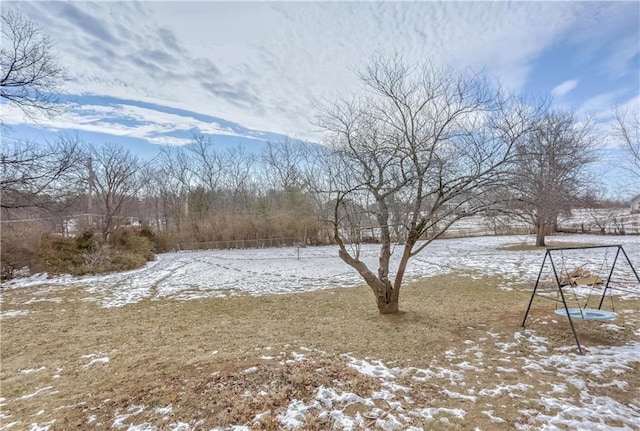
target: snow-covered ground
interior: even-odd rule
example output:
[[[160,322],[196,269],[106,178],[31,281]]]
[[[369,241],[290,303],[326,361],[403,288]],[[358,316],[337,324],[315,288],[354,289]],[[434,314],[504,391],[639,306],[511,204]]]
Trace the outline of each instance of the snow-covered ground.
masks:
[[[545,429],[639,430],[640,402],[621,403],[602,389],[611,388],[620,391],[639,391],[625,380],[625,374],[636,372],[640,356],[640,316],[622,311],[616,324],[603,324],[602,330],[615,332],[633,327],[634,340],[623,346],[585,346],[586,356],[576,355],[574,345],[558,346],[529,329],[506,334],[495,333],[483,325],[473,328],[474,336],[429,364],[413,367],[398,367],[372,359],[340,355],[345,365],[377,381],[380,387],[370,393],[353,393],[344,390],[339,381],[333,387],[319,386],[311,398],[291,399],[285,409],[260,412],[245,422],[219,429],[240,431],[259,428],[261,417],[268,413],[276,417],[282,429],[303,429],[311,418],[329,419],[336,430],[368,429],[407,430],[437,429],[463,423],[472,411],[480,411],[496,426],[505,426],[505,417],[511,416],[512,426],[521,431]],[[5,285],[7,289],[38,287],[26,304],[49,300],[52,307],[58,306],[56,298],[37,298],[36,291],[75,287],[85,290],[104,307],[115,307],[150,298],[167,298],[181,300],[240,294],[261,295],[306,291],[363,284],[358,275],[338,258],[335,246],[299,249],[292,248],[166,253],[139,270],[98,276],[48,278],[44,275],[15,280]],[[441,240],[433,243],[411,261],[407,275],[408,280],[457,271],[473,276],[494,275],[502,277],[498,288],[509,289],[516,284],[535,281],[544,255],[543,250],[511,251],[501,248],[532,241],[531,237],[507,236]],[[134,431],[154,431],[159,429],[140,418],[148,412],[167,418],[163,429],[182,431],[201,429],[196,421],[184,422],[171,417],[171,404],[159,406],[130,405],[115,412],[110,428]],[[567,251],[557,258],[556,265],[566,269],[582,266],[598,273],[612,263],[616,250],[593,249],[589,251]],[[563,236],[550,238],[553,242],[611,244],[622,244],[633,264],[640,270],[640,236]],[[41,367],[21,370],[19,376],[25,379],[45,373],[53,374],[52,384],[29,389],[20,397],[37,401],[38,397],[55,394],[55,379],[61,371]],[[54,430],[56,423],[39,414],[30,419],[30,428],[22,428],[25,422],[12,422],[12,417],[0,414],[0,430]],[[324,353],[303,349],[302,353],[284,352],[259,357],[263,361],[277,361],[288,366],[290,362],[313,361]],[[100,351],[82,356],[78,371],[110,366],[117,360]],[[632,282],[629,269],[622,260],[617,276],[627,296],[640,298],[640,288]],[[374,269],[379,249],[374,244],[362,248],[362,258]],[[505,397],[527,400],[515,413],[504,406]],[[5,308],[2,318],[19,319],[28,318],[28,311],[10,310]],[[526,376],[538,386],[518,382],[518,376]],[[494,375],[499,383],[487,384],[482,378]],[[535,325],[556,323],[551,317]],[[0,397],[0,408],[12,401]],[[95,419],[88,416],[86,427],[91,428]],[[250,366],[244,373],[255,373],[258,368]],[[265,396],[260,393],[248,393],[248,397]],[[401,251],[399,246],[393,256],[397,260]]]
[[[79,277],[63,276],[49,278],[44,274],[14,280],[5,284],[6,289],[39,285],[43,288],[61,286],[76,286],[88,290],[104,307],[119,306],[149,298],[169,298],[183,300],[241,294],[260,295],[298,292],[359,285],[364,283],[355,271],[339,259],[336,247],[326,247],[219,250],[167,253],[158,255],[156,260],[137,270],[104,275]],[[530,236],[491,236],[482,237],[436,240],[411,260],[406,275],[406,281],[453,272],[466,272],[473,276],[496,275],[504,277],[500,288],[508,288],[512,284],[535,280],[544,256],[543,250],[516,251],[502,250],[503,246],[533,243]],[[635,267],[640,271],[640,236],[610,236],[570,235],[548,238],[552,241],[570,243],[622,244]],[[567,252],[563,254],[565,269],[571,270],[578,266],[587,266],[595,273],[603,274],[605,259],[610,266],[616,251],[595,250],[579,252]],[[375,245],[362,245],[361,258],[375,271],[379,247]],[[616,274],[629,280],[632,275],[625,262],[621,262]],[[397,263],[403,247],[399,246],[394,250],[393,262]],[[5,317],[12,315],[6,310]]]

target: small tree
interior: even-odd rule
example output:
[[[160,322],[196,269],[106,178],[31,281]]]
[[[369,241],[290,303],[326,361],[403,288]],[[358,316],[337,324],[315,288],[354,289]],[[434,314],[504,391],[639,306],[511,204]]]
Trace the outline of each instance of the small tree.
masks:
[[[625,165],[624,166],[631,175],[635,177],[636,181],[640,179],[640,119],[637,112],[629,113],[621,109],[615,110],[615,122],[614,129],[616,138],[618,138],[621,148],[627,156]]]
[[[306,244],[310,232],[318,223],[314,213],[316,209],[313,200],[306,192],[304,185],[304,170],[306,166],[306,157],[311,153],[311,144],[285,139],[276,143],[268,142],[261,155],[261,160],[264,170],[265,194],[271,197],[274,201],[271,206],[277,211],[276,217],[284,219],[295,232],[295,236],[302,245]]]
[[[49,37],[41,33],[40,29],[32,22],[19,12],[1,8],[2,36],[0,54],[0,98],[19,107],[26,115],[31,116],[37,113],[50,116],[56,113],[59,107],[57,93],[64,78],[65,70],[59,63],[53,52],[53,45]]]
[[[439,237],[455,222],[483,211],[490,206],[494,189],[501,184],[512,149],[528,127],[529,110],[513,103],[479,77],[437,69],[428,65],[421,67],[408,67],[399,60],[374,59],[359,75],[366,91],[350,100],[342,100],[323,110],[318,123],[330,134],[329,151],[323,151],[322,166],[310,172],[318,190],[324,192],[332,206],[333,237],[339,248],[339,257],[360,274],[374,292],[379,313],[398,313],[399,295],[407,265],[411,257],[424,250],[430,242]],[[344,225],[354,221],[379,236],[380,248],[377,273],[373,271],[360,259],[358,247],[349,247],[348,238],[354,230]],[[391,269],[392,233],[398,225],[403,236],[401,256],[394,276]]]
[[[514,200],[514,209],[534,226],[537,246],[544,246],[546,236],[555,230],[558,217],[561,213],[570,211],[572,207],[579,204],[580,198],[588,193],[590,181],[586,169],[587,165],[595,160],[595,140],[592,121],[580,121],[573,112],[549,111],[538,121],[535,126],[516,147],[516,157],[512,166],[511,180],[508,189]]]
[[[114,144],[107,144],[100,147],[91,147],[89,151],[89,157],[91,157],[92,181],[96,196],[102,206],[103,216],[101,232],[105,239],[117,225],[117,218],[123,214],[126,204],[137,196],[144,183],[144,175],[146,170],[138,158],[122,147]]]

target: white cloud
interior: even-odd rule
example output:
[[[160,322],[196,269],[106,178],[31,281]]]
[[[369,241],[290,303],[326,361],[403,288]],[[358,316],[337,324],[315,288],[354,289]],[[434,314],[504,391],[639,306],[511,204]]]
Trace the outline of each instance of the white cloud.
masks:
[[[73,130],[144,139],[152,143],[163,145],[184,145],[189,143],[190,139],[166,135],[175,132],[190,132],[208,134],[255,138],[251,136],[244,136],[213,122],[204,122],[188,116],[182,116],[133,105],[89,105],[69,104],[67,110],[54,119],[41,118],[38,123],[42,127],[58,130]],[[2,113],[3,121],[8,125],[24,124],[27,120],[21,110],[14,106],[4,104]]]
[[[579,2],[498,2],[494,3],[478,2],[307,2],[268,3],[220,2],[70,2],[22,2],[11,4],[24,10],[48,32],[56,42],[60,56],[74,77],[67,87],[70,94],[103,95],[158,104],[206,114],[239,123],[248,128],[291,134],[302,137],[311,136],[315,128],[311,123],[318,102],[355,91],[358,84],[352,70],[363,65],[374,52],[397,52],[410,61],[432,60],[436,63],[495,74],[506,87],[519,90],[526,84],[532,64],[541,53],[567,34],[576,21],[590,15],[591,4]],[[118,114],[147,116],[139,111],[124,110]],[[152,123],[164,126],[164,122],[153,113]],[[179,119],[164,119],[175,125]],[[609,5],[597,7],[605,12]]]
[[[572,90],[577,87],[578,81],[576,80],[567,80],[552,89],[552,94],[555,96],[562,96],[566,94]]]

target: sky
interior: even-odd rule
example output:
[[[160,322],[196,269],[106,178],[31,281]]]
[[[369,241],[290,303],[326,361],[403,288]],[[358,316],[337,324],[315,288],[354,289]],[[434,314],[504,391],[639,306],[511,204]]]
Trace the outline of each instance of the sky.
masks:
[[[605,140],[598,175],[607,180],[609,195],[631,194],[640,184],[631,184],[613,159],[621,157],[609,135],[614,105],[640,112],[640,2],[177,2],[73,2],[2,2],[2,8],[19,9],[53,39],[59,60],[68,68],[68,78],[62,89],[61,99],[70,105],[66,113],[51,120],[25,118],[17,108],[3,103],[2,119],[10,128],[2,133],[5,139],[39,139],[60,132],[76,132],[86,141],[123,143],[139,154],[154,154],[164,145],[186,145],[194,134],[205,134],[222,145],[242,144],[250,149],[286,136],[319,142],[323,135],[314,122],[319,105],[361,89],[354,71],[364,66],[373,54],[399,54],[409,62],[429,61],[441,66],[483,72],[510,90],[553,99],[553,105],[596,116]]]

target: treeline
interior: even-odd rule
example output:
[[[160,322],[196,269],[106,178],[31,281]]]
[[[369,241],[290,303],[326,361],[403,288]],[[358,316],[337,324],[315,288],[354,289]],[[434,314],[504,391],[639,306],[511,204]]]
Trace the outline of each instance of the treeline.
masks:
[[[123,147],[115,144],[95,146],[84,143],[76,136],[62,136],[52,142],[10,141],[2,148],[2,263],[5,276],[10,275],[23,266],[42,267],[38,257],[41,244],[54,244],[49,238],[96,234],[105,245],[115,230],[123,227],[144,228],[154,233],[154,252],[180,248],[260,246],[327,243],[329,239],[317,201],[305,188],[301,171],[305,155],[314,151],[312,145],[287,140],[279,143],[268,143],[260,154],[247,152],[240,146],[221,149],[211,140],[200,136],[194,137],[192,144],[182,147],[166,147],[152,160],[144,161]]]

